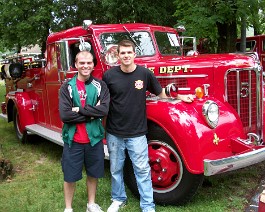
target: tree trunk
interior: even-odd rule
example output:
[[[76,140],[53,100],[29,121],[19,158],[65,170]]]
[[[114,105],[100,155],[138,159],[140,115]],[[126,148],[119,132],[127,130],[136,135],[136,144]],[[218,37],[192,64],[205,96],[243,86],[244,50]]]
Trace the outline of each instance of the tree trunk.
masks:
[[[242,52],[246,52],[246,16],[243,15],[241,19],[241,36],[240,51]]]
[[[235,52],[236,49],[235,44],[237,36],[236,27],[236,20],[235,20],[230,23],[217,23],[217,27],[219,36],[218,41],[217,53],[222,53]]]

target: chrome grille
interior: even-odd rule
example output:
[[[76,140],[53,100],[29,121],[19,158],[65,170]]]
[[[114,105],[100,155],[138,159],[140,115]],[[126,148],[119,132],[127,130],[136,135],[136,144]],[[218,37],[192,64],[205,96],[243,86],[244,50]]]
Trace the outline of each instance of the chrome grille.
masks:
[[[237,112],[241,119],[245,133],[253,132],[259,134],[260,126],[259,127],[260,119],[259,115],[260,113],[260,93],[259,82],[260,82],[259,78],[259,74],[256,70],[250,69],[232,69],[227,72],[225,79],[226,95],[226,100]]]
[[[187,79],[185,78],[158,78],[158,80],[160,83],[162,87],[166,87],[168,84],[172,83],[176,83],[177,86],[181,88],[186,88],[187,86]]]
[[[168,84],[175,83],[177,86],[179,91],[189,92],[195,92],[190,89],[193,89],[189,86],[188,82],[191,78],[193,82],[195,79],[198,85],[196,86],[199,86],[203,84],[208,76],[207,74],[195,74],[193,75],[175,75],[169,76],[157,76],[157,78],[160,83],[162,87],[166,87]],[[195,86],[196,88],[195,83],[191,83]]]

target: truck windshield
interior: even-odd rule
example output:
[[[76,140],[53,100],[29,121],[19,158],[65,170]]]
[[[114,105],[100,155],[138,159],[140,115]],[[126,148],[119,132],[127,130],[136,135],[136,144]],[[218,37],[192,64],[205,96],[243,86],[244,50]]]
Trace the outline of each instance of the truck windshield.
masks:
[[[155,51],[155,50],[152,39],[149,33],[148,32],[140,31],[134,31],[130,32],[130,34],[127,32],[106,33],[105,33],[100,36],[100,41],[103,48],[104,49],[105,49],[110,45],[117,44],[122,40],[124,39],[131,40],[137,44],[136,47],[136,52],[137,56],[147,56],[154,55]],[[133,41],[132,39],[133,37]]]
[[[155,31],[155,36],[160,53],[164,55],[181,55],[181,49],[179,41],[176,34],[168,32],[161,32],[157,31],[156,33]]]

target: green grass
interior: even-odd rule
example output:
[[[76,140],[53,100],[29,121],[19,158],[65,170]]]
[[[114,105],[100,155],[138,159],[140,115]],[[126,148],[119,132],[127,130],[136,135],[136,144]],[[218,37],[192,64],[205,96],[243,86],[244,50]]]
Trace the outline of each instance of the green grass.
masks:
[[[17,139],[13,127],[13,123],[6,123],[5,120],[0,119],[0,156],[10,160],[13,164],[15,173],[12,177],[11,181],[5,181],[0,183],[0,212],[48,212],[63,211],[64,207],[63,186],[63,176],[60,163],[62,151],[62,147],[36,136],[33,143],[22,145]],[[238,212],[243,211],[250,198],[249,194],[253,192],[258,184],[261,176],[264,174],[264,162],[244,169],[228,173],[206,178],[207,186],[206,184],[198,190],[197,194],[191,202],[184,206],[156,206],[157,212],[221,212],[225,211]],[[110,183],[109,164],[106,160],[105,167],[105,177],[99,180],[97,196],[97,201],[104,210],[106,211],[111,202],[110,195]],[[85,179],[81,179],[77,184],[73,205],[75,212],[84,212],[86,208],[86,192]],[[128,204],[121,212],[136,212],[140,211],[139,200],[133,196],[127,188]],[[0,86],[0,98],[1,96],[1,90],[3,86]]]

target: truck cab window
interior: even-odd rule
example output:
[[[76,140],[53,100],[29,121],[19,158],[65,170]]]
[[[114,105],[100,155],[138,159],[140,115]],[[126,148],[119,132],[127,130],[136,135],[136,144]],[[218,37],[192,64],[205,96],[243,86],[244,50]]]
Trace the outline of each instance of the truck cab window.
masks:
[[[171,33],[167,32],[157,32],[159,31],[155,32],[155,37],[157,42],[158,48],[161,54],[166,55],[180,55],[181,53],[180,45],[178,40],[176,34]]]

